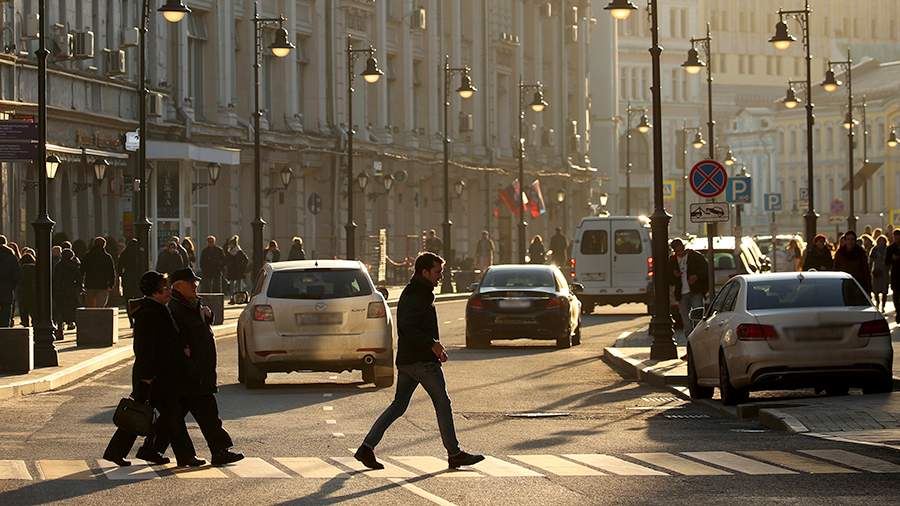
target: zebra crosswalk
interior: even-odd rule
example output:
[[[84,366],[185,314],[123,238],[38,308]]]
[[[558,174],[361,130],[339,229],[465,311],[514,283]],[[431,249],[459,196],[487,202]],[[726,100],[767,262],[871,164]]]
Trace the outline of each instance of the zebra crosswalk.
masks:
[[[388,456],[381,458],[386,469],[374,471],[366,469],[352,457],[249,457],[237,463],[224,467],[177,468],[174,463],[162,466],[134,465],[123,468],[102,460],[43,459],[34,461],[14,460],[0,460],[0,480],[110,480],[131,481],[165,479],[327,479],[350,479],[361,476],[399,480],[419,478],[453,479],[553,477],[635,477],[710,476],[731,477],[745,475],[761,476],[878,473],[900,473],[900,464],[840,449],[811,449],[793,451],[777,450],[654,452],[616,455],[593,453],[563,454],[519,454],[502,456],[488,455],[483,462],[462,470],[449,470],[444,459],[433,456]]]

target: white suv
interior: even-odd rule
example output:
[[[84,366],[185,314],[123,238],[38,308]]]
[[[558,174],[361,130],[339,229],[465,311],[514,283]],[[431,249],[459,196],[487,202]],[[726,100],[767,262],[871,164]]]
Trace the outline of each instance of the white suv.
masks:
[[[384,295],[375,288],[364,265],[357,261],[335,260],[307,260],[266,264],[252,296],[239,318],[237,326],[239,371],[239,381],[249,388],[263,387],[268,372],[318,371],[333,372],[361,370],[364,381],[383,387],[392,386],[394,377],[393,354],[393,320]]]

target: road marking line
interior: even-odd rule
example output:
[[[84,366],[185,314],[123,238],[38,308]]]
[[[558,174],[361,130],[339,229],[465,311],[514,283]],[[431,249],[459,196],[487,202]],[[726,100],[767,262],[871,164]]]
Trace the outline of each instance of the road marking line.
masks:
[[[20,460],[0,460],[0,480],[31,480],[33,479],[24,462]]]
[[[858,471],[834,465],[830,463],[781,451],[744,451],[743,454],[756,459],[766,461],[784,467],[812,474],[858,473]]]
[[[531,466],[559,476],[602,476],[606,474],[599,471],[567,460],[555,455],[537,454],[529,455],[510,455],[508,456]]]
[[[325,398],[329,398],[333,396],[333,394],[331,393],[323,393],[323,397]]]
[[[564,457],[592,466],[617,475],[630,476],[634,475],[639,476],[668,476],[668,474],[663,472],[658,471],[611,456],[602,454],[565,454]]]
[[[722,451],[711,451],[709,452],[682,452],[682,454],[700,460],[722,467],[743,473],[753,475],[784,474],[798,474],[794,471],[760,462],[728,452]]]
[[[381,470],[371,470],[367,468],[353,457],[332,457],[333,460],[357,473],[361,473],[374,478],[412,478],[416,476],[409,471],[389,463],[383,462],[385,469]]]
[[[493,477],[515,477],[519,476],[540,477],[544,475],[527,468],[513,464],[492,456],[485,456],[485,460],[469,467],[476,470]]]
[[[900,472],[900,466],[887,461],[861,455],[843,450],[800,450],[800,452],[820,458],[832,461],[855,468],[875,473],[896,473]]]
[[[326,462],[319,458],[305,457],[285,457],[281,458],[275,458],[275,460],[297,474],[304,478],[323,478],[327,479],[338,478],[347,478],[350,476],[340,469]]]
[[[332,436],[336,438],[341,438],[345,437],[345,433],[335,432],[331,434],[333,435]]]
[[[326,411],[333,411],[333,406],[323,406],[323,410]]]
[[[84,460],[38,460],[36,463],[40,479],[47,480],[51,480],[64,478],[69,479],[93,479],[97,476],[92,472],[87,464]]]
[[[701,464],[673,454],[661,452],[653,452],[649,453],[629,453],[625,455],[668,470],[680,474],[690,476],[708,476],[731,475],[732,473]]]
[[[220,468],[208,466],[204,466],[196,468],[184,467],[177,467],[177,463],[171,463],[164,466],[166,469],[179,479],[227,479],[228,475],[223,472]]]
[[[618,338],[619,339],[623,339],[633,334],[633,331],[623,331],[625,332],[621,332]]]
[[[107,479],[114,480],[141,480],[156,479],[160,478],[154,468],[148,465],[138,464],[132,464],[131,466],[121,467],[113,463],[103,460],[98,460],[98,465]]]
[[[473,471],[464,471],[450,469],[446,460],[431,456],[390,456],[389,458],[399,462],[424,474],[439,477],[462,478],[479,477],[483,475]]]
[[[389,478],[389,481],[398,485],[402,488],[416,495],[441,506],[456,506],[455,504],[420,488],[403,479]]]
[[[241,478],[290,478],[290,476],[261,458],[253,457],[249,457],[227,467],[229,470]]]
[[[326,424],[333,425],[337,424],[337,421],[334,419],[327,419],[325,420]]]

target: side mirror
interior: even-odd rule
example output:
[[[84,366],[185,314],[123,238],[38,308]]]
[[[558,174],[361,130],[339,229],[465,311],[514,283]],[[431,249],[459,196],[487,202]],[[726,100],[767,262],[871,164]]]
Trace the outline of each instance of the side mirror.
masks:
[[[386,300],[388,299],[389,295],[389,293],[387,289],[383,286],[378,286],[376,289],[377,292],[381,294],[384,298]]]
[[[585,288],[584,288],[583,284],[579,283],[572,283],[571,287],[571,291],[576,294],[578,294],[583,293]]]
[[[475,282],[474,282],[469,285],[468,289],[470,292],[474,292],[478,289],[479,283]]]
[[[704,318],[705,308],[701,308],[692,308],[689,313],[689,318],[693,321],[702,321]]]

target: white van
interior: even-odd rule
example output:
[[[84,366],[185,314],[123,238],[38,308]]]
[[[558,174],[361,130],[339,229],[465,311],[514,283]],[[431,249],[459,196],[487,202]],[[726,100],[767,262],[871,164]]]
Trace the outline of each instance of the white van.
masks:
[[[574,281],[583,284],[584,290],[578,296],[582,303],[582,311],[586,314],[591,313],[595,305],[618,305],[631,302],[647,303],[647,288],[650,277],[651,247],[649,224],[645,217],[629,216],[598,216],[583,218],[576,229],[572,249],[572,257],[574,265]]]

